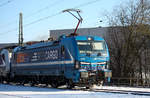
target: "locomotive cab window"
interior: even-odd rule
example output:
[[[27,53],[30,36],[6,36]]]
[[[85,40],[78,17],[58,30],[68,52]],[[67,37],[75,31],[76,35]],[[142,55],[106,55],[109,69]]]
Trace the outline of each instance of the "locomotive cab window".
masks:
[[[79,53],[91,53],[89,54],[93,53],[97,53],[106,54],[106,43],[103,41],[78,41],[77,43],[79,51]]]

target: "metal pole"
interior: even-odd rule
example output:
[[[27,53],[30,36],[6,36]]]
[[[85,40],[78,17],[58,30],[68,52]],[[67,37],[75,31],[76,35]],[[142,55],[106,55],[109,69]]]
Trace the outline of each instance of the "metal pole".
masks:
[[[20,13],[19,18],[19,45],[22,46],[23,46],[23,23],[22,18],[23,20],[22,15],[22,13]]]

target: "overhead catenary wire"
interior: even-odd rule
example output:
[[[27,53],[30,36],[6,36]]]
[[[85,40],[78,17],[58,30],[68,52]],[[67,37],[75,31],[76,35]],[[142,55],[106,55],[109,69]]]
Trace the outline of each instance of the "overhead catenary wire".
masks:
[[[95,0],[91,1],[88,2],[84,3],[83,3],[74,7],[75,8],[79,8],[84,7],[90,5],[99,1],[102,1],[100,0]]]
[[[23,26],[23,27],[27,27],[33,24],[37,23],[46,19],[48,19],[58,15],[62,13],[63,12],[57,12],[59,13],[55,13],[55,14],[44,17],[41,18],[31,22],[24,25]],[[13,29],[6,31],[8,32],[0,33],[1,35],[6,34],[11,32],[16,31],[19,29],[17,28],[13,28]]]
[[[36,20],[24,25],[24,27],[26,27],[39,22],[53,17],[58,15],[62,13],[63,12],[59,12],[45,17],[43,17],[41,18]]]
[[[39,22],[44,20],[49,19],[62,13],[61,11],[59,12],[58,12],[54,14],[44,17],[41,18],[31,22],[24,25],[23,26],[23,27],[27,27],[31,25]],[[97,2],[101,0],[93,0],[95,1],[91,1],[84,3],[83,3],[72,8],[77,8],[84,7]],[[17,29],[19,28],[15,28],[13,29],[6,31],[8,32],[0,33],[1,34],[3,34],[1,35],[5,34],[15,31],[19,30]]]
[[[64,1],[65,0],[61,0],[62,1],[60,2],[60,0],[57,0],[58,1],[53,2],[55,3],[49,4],[45,7],[41,8],[38,10],[32,13],[27,15],[26,17],[25,15],[25,20],[33,16],[35,16],[35,15],[40,13],[46,10],[48,10],[48,9]],[[14,20],[12,21],[7,23],[3,25],[0,25],[0,28],[6,27],[14,24],[15,22],[16,24],[16,20]],[[16,15],[16,17],[17,17],[17,16]]]
[[[0,7],[2,7],[12,2],[13,1],[15,0],[9,0],[0,4]]]
[[[17,26],[16,28],[11,29],[5,32],[0,33],[0,35],[2,35],[10,33],[14,31],[17,31],[18,30]]]
[[[58,1],[53,2],[55,3],[49,4],[47,6],[40,9],[24,17],[26,18],[26,19],[40,13],[46,10],[47,10],[52,7],[55,6],[60,3],[63,2],[65,0],[61,0],[62,1],[60,2],[60,0],[57,0]]]
[[[58,15],[62,13],[61,11],[52,15],[47,16],[36,20],[32,22],[25,25],[24,24],[25,27],[36,23],[44,20],[47,19],[51,18]],[[79,5],[74,7],[74,8],[78,8],[86,6],[97,2],[101,0],[93,0],[95,1],[90,1]]]
[[[14,20],[12,21],[11,21],[5,24],[1,25],[0,24],[0,28],[8,27],[15,24],[18,20]],[[16,17],[17,17],[17,16],[16,15]]]

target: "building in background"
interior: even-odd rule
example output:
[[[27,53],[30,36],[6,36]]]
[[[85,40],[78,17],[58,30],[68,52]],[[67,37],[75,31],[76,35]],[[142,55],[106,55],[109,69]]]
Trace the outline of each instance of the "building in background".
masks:
[[[0,50],[4,48],[7,49],[16,47],[18,44],[16,43],[0,43]]]
[[[77,31],[78,35],[94,35],[103,37],[105,39],[107,36],[108,28],[106,27],[97,27],[93,28],[79,28]],[[58,30],[50,30],[50,38],[58,39],[61,35],[68,35],[74,32],[74,29],[62,29]]]

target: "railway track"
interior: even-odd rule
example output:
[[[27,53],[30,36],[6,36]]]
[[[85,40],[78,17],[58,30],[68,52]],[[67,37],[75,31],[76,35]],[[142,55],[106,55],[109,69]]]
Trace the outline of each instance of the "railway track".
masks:
[[[85,88],[76,87],[72,89],[71,90],[76,90],[74,91],[79,90],[83,91],[98,92],[110,93],[121,94],[128,94],[137,95],[150,96],[150,91],[145,91],[131,90],[124,90],[112,89],[98,88],[87,89]],[[30,86],[29,84],[23,85],[13,84],[15,83],[11,84],[13,83],[9,84],[3,84],[5,85],[20,86],[31,87],[46,88],[52,88],[51,86],[42,85]],[[54,88],[55,89],[69,90],[71,89],[67,89],[67,87],[65,86],[63,86],[59,88]]]
[[[122,94],[128,94],[137,95],[150,96],[150,91],[144,91],[130,90],[125,90],[111,89],[105,89],[101,88],[103,89],[99,88],[100,89],[94,88],[90,89],[82,88],[75,88],[72,90],[80,90],[94,92],[100,92],[109,93]],[[60,88],[63,89],[67,89],[65,88]]]
[[[150,92],[146,91],[148,92],[142,91],[135,91],[127,90],[123,90],[109,89],[90,89],[88,90],[84,90],[86,91],[99,92],[111,93],[122,94],[128,94],[137,95],[150,96]]]

